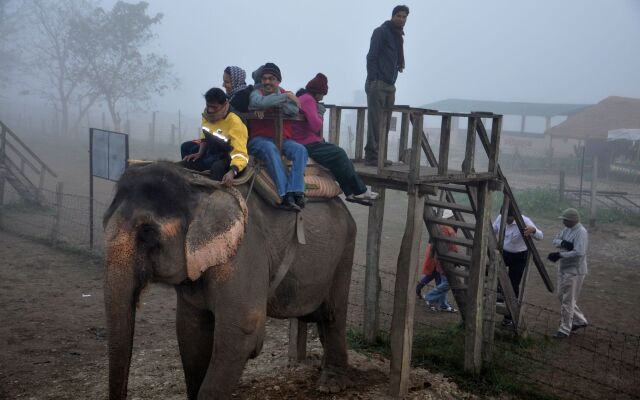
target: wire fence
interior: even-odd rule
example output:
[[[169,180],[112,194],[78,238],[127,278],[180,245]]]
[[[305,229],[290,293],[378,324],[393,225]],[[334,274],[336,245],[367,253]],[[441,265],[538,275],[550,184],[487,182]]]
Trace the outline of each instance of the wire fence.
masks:
[[[496,324],[496,338],[494,344],[494,359],[496,363],[507,363],[512,374],[522,381],[536,386],[541,392],[565,398],[596,399],[640,399],[640,336],[593,325],[579,331],[568,340],[555,341],[549,338],[556,331],[559,315],[558,310],[531,303],[524,303],[527,307],[525,320],[528,334],[527,340],[514,340],[513,332],[507,328],[503,328],[498,319],[484,322]],[[94,200],[93,247],[90,242],[91,233],[88,197],[42,190],[40,204],[12,201],[1,208],[1,227],[5,230],[55,244],[91,251],[98,255],[103,252],[102,216],[107,208],[106,204]],[[459,313],[435,312],[429,311],[420,299],[416,305],[414,343],[428,346],[430,342],[417,339],[426,332],[459,339],[465,337],[461,329],[452,335],[452,327],[460,323]],[[349,301],[348,324],[354,330],[362,330],[365,265],[354,264]],[[380,325],[382,333],[390,331],[394,294],[395,272],[380,271]],[[464,358],[462,345],[459,357]]]

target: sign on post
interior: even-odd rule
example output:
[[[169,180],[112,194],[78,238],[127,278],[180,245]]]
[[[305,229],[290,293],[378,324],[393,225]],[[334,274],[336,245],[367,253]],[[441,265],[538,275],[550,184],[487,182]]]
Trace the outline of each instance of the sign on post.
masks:
[[[92,250],[94,241],[93,226],[93,182],[94,176],[112,181],[118,181],[120,177],[124,172],[129,156],[128,135],[123,133],[108,131],[95,128],[90,128],[90,203],[89,207],[90,229],[90,247]]]

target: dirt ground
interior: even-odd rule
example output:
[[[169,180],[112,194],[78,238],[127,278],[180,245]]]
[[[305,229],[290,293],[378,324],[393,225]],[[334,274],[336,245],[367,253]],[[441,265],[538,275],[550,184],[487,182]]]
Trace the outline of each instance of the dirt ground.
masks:
[[[0,230],[0,399],[53,399],[106,398],[107,364],[102,289],[102,268],[100,260],[51,248]],[[265,347],[258,358],[249,362],[235,397],[245,399],[378,399],[387,397],[389,364],[387,360],[350,351],[350,376],[354,386],[337,396],[321,396],[313,390],[319,371],[320,344],[314,336],[308,344],[309,360],[300,366],[287,367],[287,321],[269,320]],[[579,304],[593,327],[640,336],[640,314],[634,312],[640,305],[640,247],[640,229],[608,224],[590,230],[589,271]],[[172,288],[154,285],[143,296],[137,319],[132,366],[129,383],[129,399],[177,399],[186,397],[175,332],[175,294]],[[383,329],[388,325],[392,305],[393,277],[406,216],[406,195],[398,192],[388,192],[383,231],[381,312]],[[83,142],[70,153],[71,146],[54,146],[45,140],[34,145],[35,151],[59,173],[68,193],[87,194],[88,157]],[[357,245],[350,301],[350,324],[356,328],[360,322],[365,254],[367,207],[349,205],[358,225]],[[458,390],[456,385],[436,371],[414,369],[412,373],[413,386],[409,399],[462,399],[476,396]],[[527,289],[527,301],[536,306],[529,317],[539,330],[551,334],[556,330],[558,303],[554,295],[546,291],[537,273],[533,270]],[[418,324],[446,325],[459,321],[459,314],[433,313],[418,304],[416,314]],[[538,245],[541,255],[551,251],[551,239],[560,228],[558,220],[535,220],[546,236]],[[538,177],[510,176],[508,181],[517,188],[553,185],[554,176]],[[158,154],[167,158],[171,157],[166,148],[146,148],[142,150],[133,147],[132,157],[149,158]],[[112,191],[110,183],[98,182],[96,195],[107,203]],[[549,264],[548,273],[555,279],[555,267]]]

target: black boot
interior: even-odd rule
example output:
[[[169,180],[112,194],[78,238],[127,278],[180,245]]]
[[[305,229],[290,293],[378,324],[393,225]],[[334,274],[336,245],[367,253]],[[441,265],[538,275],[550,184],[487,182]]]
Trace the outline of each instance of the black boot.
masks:
[[[306,204],[306,200],[305,196],[303,192],[297,192],[293,194],[295,203],[300,209],[304,209],[304,208]]]
[[[295,197],[293,193],[287,193],[282,198],[279,208],[289,211],[293,211],[297,212],[301,211],[301,208],[297,205],[295,201]]]

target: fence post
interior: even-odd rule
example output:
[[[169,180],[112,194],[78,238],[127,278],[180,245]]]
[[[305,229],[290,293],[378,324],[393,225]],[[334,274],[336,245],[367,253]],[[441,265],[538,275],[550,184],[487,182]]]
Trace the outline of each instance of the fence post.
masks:
[[[559,176],[559,201],[564,201],[565,183],[565,171],[560,171]]]
[[[0,170],[0,226],[4,225],[3,224],[3,207],[4,203],[5,181],[5,150],[6,134],[6,130],[4,124],[0,123],[1,127],[0,132],[0,167],[3,167]]]
[[[55,201],[56,213],[54,219],[54,223],[50,235],[50,241],[53,245],[60,241],[57,239],[59,234],[62,209],[63,195],[63,182],[58,182],[56,189],[56,203]]]

